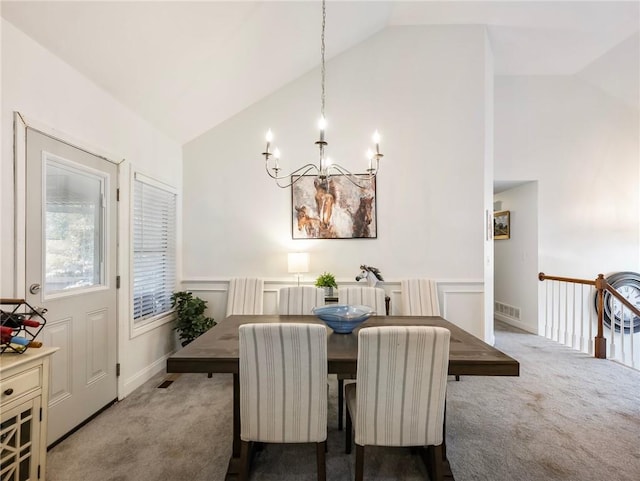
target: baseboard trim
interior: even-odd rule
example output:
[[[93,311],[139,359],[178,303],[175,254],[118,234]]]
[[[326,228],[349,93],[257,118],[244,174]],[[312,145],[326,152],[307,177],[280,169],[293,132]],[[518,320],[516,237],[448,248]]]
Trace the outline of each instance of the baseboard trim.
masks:
[[[119,399],[120,401],[154,376],[165,369],[167,359],[174,353],[170,352],[152,363],[125,380],[123,384],[122,393],[119,393]]]
[[[536,335],[538,334],[537,327],[535,328],[526,324],[494,312],[494,318],[509,325]]]

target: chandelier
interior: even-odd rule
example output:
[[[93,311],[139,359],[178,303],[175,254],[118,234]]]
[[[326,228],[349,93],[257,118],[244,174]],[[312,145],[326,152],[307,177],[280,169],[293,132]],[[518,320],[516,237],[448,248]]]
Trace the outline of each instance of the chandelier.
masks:
[[[290,187],[305,175],[312,173],[316,175],[321,181],[326,182],[331,175],[342,175],[359,188],[365,188],[367,183],[377,175],[380,160],[383,156],[379,149],[380,137],[377,129],[372,138],[375,150],[367,150],[368,167],[365,174],[354,174],[338,164],[332,162],[330,158],[325,156],[325,150],[328,144],[325,138],[326,120],[325,115],[325,36],[326,14],[325,0],[322,0],[322,9],[321,50],[321,114],[318,124],[320,133],[319,138],[315,143],[319,150],[319,159],[317,164],[309,163],[285,175],[280,175],[281,169],[279,165],[280,155],[279,149],[270,150],[274,136],[270,128],[266,135],[266,149],[262,154],[265,158],[265,168],[268,175],[273,179],[279,187],[284,188]]]

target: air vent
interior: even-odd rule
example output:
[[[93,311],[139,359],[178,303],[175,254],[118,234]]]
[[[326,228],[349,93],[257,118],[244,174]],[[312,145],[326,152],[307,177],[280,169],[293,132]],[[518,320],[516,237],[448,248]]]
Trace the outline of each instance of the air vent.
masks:
[[[495,313],[515,320],[520,320],[520,308],[512,306],[500,302],[494,301],[494,309]]]
[[[163,381],[160,385],[156,386],[161,389],[165,389],[169,387],[172,383],[180,377],[180,374],[175,373],[167,375]]]

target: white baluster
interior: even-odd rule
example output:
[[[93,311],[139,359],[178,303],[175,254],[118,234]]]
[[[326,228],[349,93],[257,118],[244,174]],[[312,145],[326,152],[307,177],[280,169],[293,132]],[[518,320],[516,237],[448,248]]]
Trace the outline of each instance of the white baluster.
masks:
[[[594,355],[594,310],[590,305],[589,310],[589,318],[588,341],[588,352],[590,355]],[[590,300],[595,298],[596,290],[594,286],[590,286],[589,289],[588,304],[591,304]]]
[[[588,319],[586,319],[584,314],[585,304],[584,295],[585,285],[581,285],[580,288],[580,335],[579,344],[581,352],[586,352],[587,348],[585,344],[585,339],[584,334],[586,326]]]
[[[610,342],[609,355],[607,356],[611,359],[616,359],[617,355],[617,351],[616,338],[614,318],[615,318],[614,314],[615,304],[615,298],[611,297],[610,298]]]
[[[545,317],[545,337],[551,339],[551,326],[549,320],[549,312],[553,305],[551,300],[549,304],[549,288],[553,286],[552,282],[547,281],[545,287],[545,297],[544,301]]]

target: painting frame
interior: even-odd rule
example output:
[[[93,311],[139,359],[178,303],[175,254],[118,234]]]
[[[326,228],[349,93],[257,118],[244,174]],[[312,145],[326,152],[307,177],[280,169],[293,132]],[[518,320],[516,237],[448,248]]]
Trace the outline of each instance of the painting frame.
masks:
[[[356,174],[352,180],[359,185],[354,185],[347,175],[333,175],[323,179],[314,175],[292,175],[291,198],[291,231],[292,239],[376,239],[378,229],[376,179],[365,174]]]
[[[495,240],[501,240],[510,238],[510,211],[507,210],[503,211],[494,212],[493,219],[493,236]]]

